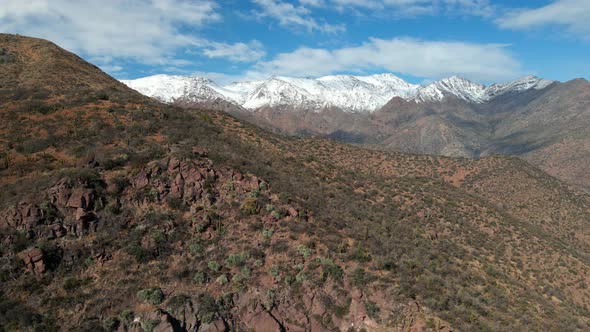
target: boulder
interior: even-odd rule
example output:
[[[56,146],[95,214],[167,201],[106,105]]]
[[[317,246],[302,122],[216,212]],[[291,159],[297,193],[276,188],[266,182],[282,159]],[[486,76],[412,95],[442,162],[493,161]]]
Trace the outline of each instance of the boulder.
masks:
[[[167,173],[173,174],[179,171],[180,169],[180,164],[181,164],[180,160],[174,157],[171,157],[168,163]]]
[[[281,326],[268,312],[264,311],[253,315],[252,317],[249,317],[246,323],[246,327],[254,331],[266,331],[270,332],[281,331]]]
[[[294,218],[298,216],[298,210],[291,206],[290,205],[287,209],[287,211],[289,215],[290,216]]]
[[[66,206],[72,208],[81,208],[87,210],[92,210],[94,207],[95,194],[93,189],[77,188],[72,191],[72,193],[67,202]]]
[[[176,177],[174,179],[171,185],[170,190],[170,195],[175,198],[182,198],[184,194],[184,191],[185,181],[181,173],[178,173]]]
[[[147,172],[142,170],[132,179],[132,186],[137,189],[141,189],[146,187],[149,183],[149,176]]]
[[[46,265],[44,259],[44,254],[42,250],[38,248],[33,248],[26,251],[20,253],[19,256],[24,262],[26,271],[34,274],[38,276],[42,275],[46,270]]]
[[[72,193],[70,181],[64,178],[59,180],[53,187],[49,189],[50,200],[52,204],[57,205],[55,206],[63,207],[67,206],[68,201]]]

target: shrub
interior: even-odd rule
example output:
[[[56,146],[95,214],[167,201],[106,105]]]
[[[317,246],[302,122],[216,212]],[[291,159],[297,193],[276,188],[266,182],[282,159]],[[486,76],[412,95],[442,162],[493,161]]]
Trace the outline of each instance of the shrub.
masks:
[[[167,304],[167,307],[176,310],[182,307],[186,304],[190,302],[190,298],[188,295],[182,294],[181,294],[171,297]]]
[[[152,332],[155,328],[160,322],[159,320],[146,320],[141,323],[141,325],[145,332]]]
[[[209,269],[210,269],[215,272],[217,272],[219,271],[221,267],[218,262],[214,261],[209,261],[208,264]]]
[[[108,101],[110,98],[108,94],[103,92],[101,92],[96,95],[96,99],[99,100]]]
[[[365,286],[371,281],[372,277],[371,275],[366,272],[363,268],[359,267],[357,267],[352,273],[351,277],[353,285],[360,287]]]
[[[307,272],[306,272],[302,270],[296,275],[295,280],[300,283],[301,283],[308,279],[308,277]]]
[[[207,283],[207,275],[204,273],[206,272],[197,272],[194,276],[193,278],[194,282],[200,285]]]
[[[367,301],[366,303],[365,301],[365,309],[367,313],[369,316],[370,317],[374,319],[378,318],[378,313],[379,315],[380,310],[378,306],[375,302],[371,301]]]
[[[128,310],[124,310],[119,314],[119,318],[121,322],[123,322],[127,324],[132,322],[134,318],[134,314],[132,311]]]
[[[253,197],[247,197],[242,204],[240,208],[240,209],[244,214],[249,215],[253,215],[257,214],[259,209],[257,199]]]
[[[150,288],[148,289],[144,289],[138,292],[137,296],[141,301],[150,303],[150,304],[154,305],[158,305],[162,303],[164,299],[164,294],[160,288]]]
[[[263,229],[262,232],[262,236],[267,239],[270,239],[273,235],[273,231],[269,229]]]
[[[278,220],[282,218],[282,214],[278,211],[273,211],[271,214],[271,215],[273,218]]]
[[[280,269],[278,265],[275,265],[273,264],[270,269],[270,272],[273,277],[278,277],[280,273]]]
[[[200,257],[203,253],[204,249],[202,245],[198,243],[192,243],[189,247],[189,252],[195,256]]]
[[[230,254],[227,258],[225,262],[227,266],[243,266],[246,261],[248,257],[248,254],[244,252],[237,254]]]
[[[66,278],[63,283],[62,286],[63,289],[67,291],[72,291],[80,287],[81,284],[79,280],[75,278]]]
[[[309,248],[304,245],[299,245],[297,249],[299,253],[299,254],[303,256],[303,258],[307,258],[311,256],[313,254],[313,250]]]
[[[133,243],[126,248],[127,253],[135,258],[135,260],[139,263],[145,263],[153,259],[153,256],[151,252],[140,245],[136,243]]]
[[[327,280],[327,278],[331,278],[335,280],[342,280],[344,275],[344,271],[338,265],[328,258],[319,257],[316,259],[317,263],[321,264],[323,269],[321,275],[322,280]]]
[[[109,331],[113,331],[117,330],[120,324],[120,322],[118,318],[116,317],[110,317],[106,319],[105,319],[103,323],[103,326],[105,330]]]
[[[370,254],[365,250],[361,247],[360,246],[356,248],[355,248],[351,254],[351,258],[354,260],[361,262],[369,262],[371,259]]]
[[[218,277],[216,281],[218,281],[216,282],[223,286],[224,285],[228,283],[228,279],[226,275],[224,274],[222,274],[222,275]]]

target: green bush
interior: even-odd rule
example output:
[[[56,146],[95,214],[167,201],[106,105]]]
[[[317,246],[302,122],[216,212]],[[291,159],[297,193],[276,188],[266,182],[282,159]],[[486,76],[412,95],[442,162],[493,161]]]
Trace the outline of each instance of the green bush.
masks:
[[[311,256],[313,254],[313,250],[309,248],[304,245],[299,245],[297,249],[299,253],[299,254],[303,256],[303,258],[307,258]]]
[[[273,231],[269,229],[263,229],[262,232],[262,236],[267,239],[268,239],[272,238],[273,234]]]
[[[204,285],[207,281],[207,275],[204,273],[206,272],[196,272],[193,278],[194,282],[200,285]]]
[[[249,279],[251,275],[251,271],[249,267],[245,266],[240,270],[240,272],[241,276],[245,279]]]
[[[110,317],[106,319],[105,319],[102,324],[105,330],[109,331],[113,331],[117,330],[120,324],[119,318],[115,317]]]
[[[226,266],[233,266],[238,267],[243,266],[246,261],[248,257],[248,254],[244,252],[237,254],[230,254],[227,258],[225,262]]]
[[[214,261],[209,261],[208,264],[209,269],[210,269],[215,272],[217,272],[219,271],[221,267],[218,262]]]
[[[342,280],[344,275],[344,271],[335,263],[331,259],[322,257],[318,257],[316,260],[322,267],[321,277],[324,281],[331,277],[334,280]]]
[[[136,243],[133,243],[126,248],[126,252],[130,255],[133,256],[138,263],[145,263],[153,259],[153,256],[150,250],[144,248],[140,245]]]
[[[150,288],[148,289],[144,289],[138,292],[137,296],[141,301],[146,302],[147,302],[154,305],[158,305],[162,303],[164,299],[164,294],[160,288]]]
[[[119,317],[120,321],[125,323],[128,324],[132,322],[134,318],[134,314],[132,311],[128,310],[123,310],[119,315]]]
[[[193,243],[189,246],[189,250],[192,255],[199,257],[203,254],[204,250],[203,246],[201,244],[197,243]]]
[[[216,282],[223,286],[224,285],[228,283],[228,279],[226,275],[224,274],[222,274],[222,275],[218,277],[216,281],[218,281]]]

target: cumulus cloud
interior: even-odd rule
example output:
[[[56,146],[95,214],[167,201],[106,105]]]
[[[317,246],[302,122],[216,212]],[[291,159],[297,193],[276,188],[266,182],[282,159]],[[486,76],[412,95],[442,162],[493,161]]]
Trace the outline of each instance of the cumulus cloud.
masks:
[[[351,9],[370,12],[377,13],[381,16],[385,15],[398,16],[410,16],[433,15],[438,13],[467,15],[490,16],[495,10],[488,0],[300,0],[301,3],[311,5],[318,7],[333,8],[340,11],[347,11]]]
[[[101,1],[79,0],[2,0],[0,7],[0,31],[17,33],[49,39],[70,50],[91,57],[108,56],[118,58],[126,58],[150,64],[167,64],[179,48],[202,45],[205,41],[194,34],[182,32],[181,27],[198,29],[206,24],[222,20],[217,11],[217,4],[211,0],[111,0]]]
[[[320,2],[311,0],[305,0],[301,3],[302,5],[297,5],[279,0],[252,0],[260,8],[254,13],[260,18],[270,18],[277,21],[282,26],[287,28],[302,29],[312,32],[316,31],[328,33],[335,33],[344,31],[345,27],[342,25],[335,25],[317,21],[311,14],[311,10],[303,5],[314,5],[320,4]]]
[[[531,9],[522,9],[509,11],[506,15],[497,20],[500,27],[514,29],[526,29],[540,27],[548,25],[560,25],[566,27],[569,31],[586,39],[590,39],[590,1],[586,0],[559,0],[547,5],[539,8]]]
[[[202,52],[207,56],[211,58],[226,58],[233,61],[240,62],[253,62],[258,60],[265,56],[266,52],[264,51],[263,46],[259,41],[254,40],[248,43],[244,43],[240,42],[232,44],[214,42],[210,42],[207,48]]]
[[[490,81],[511,79],[522,74],[521,65],[518,61],[514,59],[507,49],[507,45],[469,43],[453,41],[431,41],[409,38],[381,39],[373,38],[359,46],[342,48],[330,50],[326,49],[302,47],[292,52],[279,54],[274,59],[256,64],[253,70],[246,75],[251,78],[256,78],[274,75],[309,76],[318,76],[336,73],[361,72],[379,70],[394,72],[418,77],[439,78],[457,74],[472,79],[482,81]]]
[[[180,68],[194,63],[178,57],[179,51],[186,50],[193,54],[203,55],[210,58],[224,58],[237,62],[255,62],[265,55],[262,45],[259,41],[230,43],[208,40],[200,36],[199,31],[210,24],[221,22],[220,7],[214,0],[106,0],[102,2],[90,0],[2,0],[0,7],[0,31],[16,33],[48,39],[67,49],[86,57],[106,71],[118,75],[122,70],[121,63],[128,61],[169,68]]]

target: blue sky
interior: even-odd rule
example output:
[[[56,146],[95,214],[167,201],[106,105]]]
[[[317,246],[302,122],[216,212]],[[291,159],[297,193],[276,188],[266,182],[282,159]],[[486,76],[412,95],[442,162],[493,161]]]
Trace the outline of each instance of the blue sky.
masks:
[[[247,79],[260,79],[275,75],[313,77],[331,74],[364,74],[392,72],[414,83],[425,82],[456,74],[485,84],[508,80],[530,74],[563,81],[579,77],[590,78],[590,0],[529,0],[525,1],[463,0],[113,0],[3,0],[0,9],[0,31],[46,38],[98,65],[114,77],[122,79],[136,78],[160,73],[207,76],[221,83]]]

